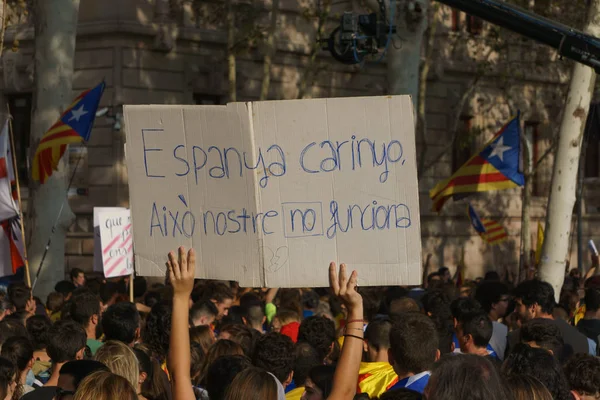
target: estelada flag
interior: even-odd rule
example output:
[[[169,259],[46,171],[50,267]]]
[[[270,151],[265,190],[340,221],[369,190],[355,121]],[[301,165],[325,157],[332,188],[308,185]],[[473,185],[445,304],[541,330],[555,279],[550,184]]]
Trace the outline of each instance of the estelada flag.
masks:
[[[387,391],[398,382],[398,377],[393,368],[388,362],[361,362],[359,372],[357,393],[366,393],[372,398],[376,398]]]
[[[468,208],[468,215],[473,227],[482,238],[486,242],[491,245],[495,245],[501,243],[507,239],[508,235],[504,227],[497,222],[490,219],[480,219],[473,207],[469,203]]]
[[[477,192],[492,191],[512,188],[524,185],[524,175],[519,171],[520,151],[520,130],[519,117],[515,117],[498,132],[493,137],[480,152],[472,157],[448,179],[440,182],[430,192],[430,196],[433,202],[433,211],[439,211],[450,197],[464,197]]]
[[[17,217],[19,214],[19,208],[16,199],[16,193],[13,189],[13,185],[15,184],[15,174],[12,156],[10,149],[8,122],[7,119],[0,134],[0,221],[3,221]]]
[[[20,221],[19,216],[11,219],[0,222],[1,229],[0,230],[0,276],[6,276],[15,274],[18,268],[25,266],[24,247],[22,237]]]
[[[63,113],[59,119],[46,133],[42,138],[39,144],[34,157],[31,173],[34,180],[44,183],[52,174],[58,168],[58,164],[64,153],[68,144],[79,143],[88,141],[95,118],[98,106],[106,84],[103,82],[94,88],[81,93]]]

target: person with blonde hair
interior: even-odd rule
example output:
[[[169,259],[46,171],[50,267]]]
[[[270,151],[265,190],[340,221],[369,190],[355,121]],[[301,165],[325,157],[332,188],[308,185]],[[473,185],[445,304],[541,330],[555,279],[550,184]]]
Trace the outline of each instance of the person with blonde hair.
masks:
[[[252,367],[238,373],[232,382],[225,395],[225,400],[278,400],[278,385],[275,377],[269,373],[259,368]]]
[[[545,386],[537,379],[529,375],[524,374],[522,375],[513,375],[508,378],[507,383],[508,388],[512,394],[514,400],[552,400],[553,398],[551,394]]]
[[[135,354],[131,348],[123,343],[118,341],[108,341],[100,348],[99,348],[94,358],[97,361],[104,363],[109,369],[113,373],[126,378],[129,383],[140,392],[139,371],[139,363]]]
[[[138,400],[136,392],[133,387],[125,377],[109,372],[103,371],[99,371],[90,375],[83,380],[75,393],[74,400],[113,400],[117,399],[122,400]]]

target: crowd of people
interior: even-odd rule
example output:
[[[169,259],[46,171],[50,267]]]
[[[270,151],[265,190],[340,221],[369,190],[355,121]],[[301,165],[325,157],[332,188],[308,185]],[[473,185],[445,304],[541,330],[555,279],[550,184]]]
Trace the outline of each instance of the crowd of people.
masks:
[[[233,282],[195,280],[196,257],[193,250],[180,249],[169,254],[168,275],[164,282],[150,285],[144,278],[113,280],[87,279],[82,270],[72,269],[70,279],[58,283],[43,302],[24,283],[12,283],[0,298],[0,400],[118,399],[123,400],[280,400],[368,399],[493,400],[600,399],[600,360],[597,356],[600,333],[600,277],[592,273],[582,279],[575,270],[567,276],[558,304],[552,286],[536,279],[511,284],[493,272],[478,280],[456,284],[446,267],[428,275],[423,287],[357,287],[357,273],[330,264],[330,288],[282,289],[243,289]],[[134,301],[129,298],[129,284],[133,285]]]

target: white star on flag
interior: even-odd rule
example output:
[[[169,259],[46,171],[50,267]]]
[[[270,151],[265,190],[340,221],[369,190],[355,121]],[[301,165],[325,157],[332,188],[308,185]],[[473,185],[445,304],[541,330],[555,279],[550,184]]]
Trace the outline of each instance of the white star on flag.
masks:
[[[495,143],[491,145],[493,149],[489,156],[489,158],[493,158],[494,156],[498,156],[503,163],[503,153],[511,149],[511,147],[509,146],[505,146],[503,142],[504,137],[500,137],[498,141]]]
[[[79,122],[79,119],[84,115],[88,113],[89,112],[84,110],[84,106],[83,104],[77,109],[73,109],[72,111],[72,115],[69,119],[68,122],[69,122],[74,119],[78,122]]]

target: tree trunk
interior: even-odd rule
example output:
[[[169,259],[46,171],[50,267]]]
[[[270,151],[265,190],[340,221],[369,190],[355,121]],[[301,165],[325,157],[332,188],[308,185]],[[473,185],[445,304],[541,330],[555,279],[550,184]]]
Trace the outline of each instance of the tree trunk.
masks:
[[[558,301],[565,274],[565,262],[568,252],[573,209],[576,197],[578,167],[585,124],[595,83],[596,75],[590,67],[577,63],[574,67],[565,109],[561,125],[555,163],[553,169],[550,195],[547,209],[545,238],[543,246],[540,275],[541,279],[551,284],[555,291],[555,296]],[[585,32],[594,36],[600,36],[600,0],[591,0]]]
[[[31,153],[32,157],[42,136],[56,121],[64,109],[73,99],[72,87],[73,71],[79,0],[36,0],[35,5],[35,91],[31,131]],[[52,291],[56,283],[65,278],[65,235],[74,218],[69,206],[66,192],[68,169],[66,163],[69,155],[65,154],[58,170],[42,185],[32,184],[30,191],[28,223],[28,229],[33,232],[28,249],[29,260],[32,276],[36,274],[48,239],[52,236],[52,242],[34,292],[42,298]],[[64,209],[53,234],[52,229],[64,201]]]
[[[522,279],[521,274],[529,268],[534,267],[530,263],[531,241],[531,226],[530,215],[532,191],[533,167],[533,163],[532,144],[528,138],[523,135],[523,167],[525,178],[525,184],[523,188],[522,204],[521,235],[521,250],[520,265],[518,277],[519,282]],[[521,269],[522,266],[524,270]]]
[[[229,101],[233,102],[237,101],[236,64],[236,58],[234,46],[235,46],[235,11],[233,3],[234,0],[227,0],[227,48],[228,70],[229,92]]]
[[[397,4],[394,13],[394,19],[397,25],[397,34],[393,35],[393,39],[388,47],[387,62],[388,93],[393,95],[406,94],[411,95],[416,110],[418,105],[421,53],[424,33],[427,27],[428,17],[429,0],[390,0],[392,5]],[[392,11],[388,6],[388,19]]]
[[[272,0],[271,23],[267,39],[264,59],[263,64],[263,79],[261,88],[260,99],[262,101],[267,100],[270,84],[270,77],[272,61],[272,58],[276,50],[275,35],[277,27],[277,23],[279,4],[279,0]]]

